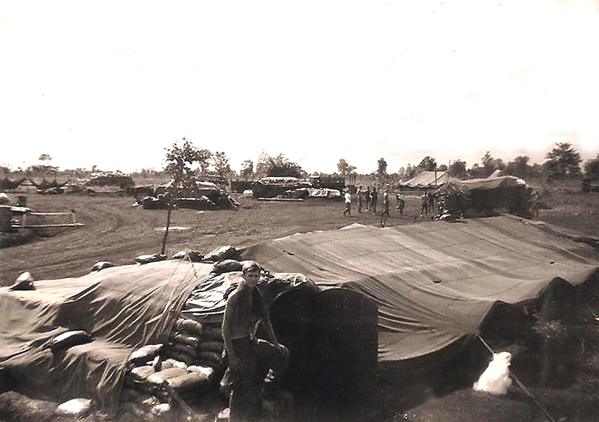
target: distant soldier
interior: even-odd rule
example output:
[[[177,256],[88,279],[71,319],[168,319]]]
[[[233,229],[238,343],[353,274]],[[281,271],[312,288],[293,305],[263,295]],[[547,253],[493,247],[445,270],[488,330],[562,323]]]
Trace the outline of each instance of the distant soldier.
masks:
[[[425,192],[422,197],[421,200],[421,217],[428,214],[428,203],[429,205],[428,198],[428,194],[429,193]]]
[[[371,188],[369,185],[364,192],[364,197],[366,205],[366,210],[369,211],[371,210],[370,196],[371,194]]]
[[[376,210],[378,198],[377,195],[376,187],[373,186],[371,192],[370,197],[370,201],[371,209],[373,214],[376,214]]]
[[[431,193],[429,193],[428,196],[428,211],[430,214],[434,214],[435,212],[436,199],[435,194]]]
[[[362,214],[363,198],[364,192],[361,185],[360,185],[356,193],[357,194],[358,204],[358,212]]]
[[[344,217],[346,215],[349,215],[351,218],[351,195],[348,189],[345,192],[345,208],[342,213],[343,213]]]
[[[397,203],[397,209],[399,213],[400,216],[403,216],[403,212],[405,205],[405,201],[401,196],[399,193],[396,195]]]
[[[389,199],[388,188],[386,188],[382,196],[382,201],[381,222],[381,226],[383,227],[385,226],[386,218],[390,217],[389,210]]]
[[[538,218],[539,216],[539,211],[541,204],[541,200],[540,196],[536,190],[532,194],[531,198],[532,212],[532,218]]]

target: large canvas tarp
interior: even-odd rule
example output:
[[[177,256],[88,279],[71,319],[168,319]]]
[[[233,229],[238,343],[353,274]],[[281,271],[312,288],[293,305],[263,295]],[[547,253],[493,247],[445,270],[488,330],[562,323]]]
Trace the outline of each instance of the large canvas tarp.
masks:
[[[82,277],[35,282],[36,291],[10,291],[7,287],[0,290],[0,364],[6,366],[22,391],[35,397],[47,397],[67,399],[84,396],[96,399],[103,409],[110,412],[117,409],[124,376],[126,360],[132,351],[143,345],[163,342],[193,288],[207,278],[213,265],[196,264],[192,267],[189,263],[177,261],[165,261],[141,266],[133,265],[105,269]],[[93,335],[94,342],[73,347],[65,351],[54,353],[43,345],[57,335],[70,330],[84,330]]]
[[[142,265],[132,265],[109,268],[82,277],[34,282],[37,289],[30,291],[11,291],[8,287],[0,289],[0,359],[0,365],[8,368],[18,390],[35,397],[66,400],[77,397],[94,398],[105,411],[114,412],[118,407],[125,374],[126,360],[135,349],[147,344],[165,343],[179,314],[204,322],[220,323],[222,319],[228,293],[237,286],[241,279],[241,271],[219,274],[211,273],[214,265],[171,260]],[[288,290],[300,290],[316,293],[319,289],[306,278],[299,274],[271,274],[258,285],[268,307],[277,295]],[[72,347],[64,351],[53,352],[44,345],[54,337],[70,330],[84,330],[95,338],[91,343]]]
[[[498,176],[490,178],[483,178],[466,180],[454,181],[455,184],[469,190],[492,190],[500,188],[514,188],[522,186],[526,187],[526,182],[523,180],[513,176]]]
[[[435,222],[381,229],[367,226],[354,225],[341,230],[292,235],[247,248],[243,253],[245,259],[254,259],[272,271],[289,271],[303,273],[323,289],[329,286],[343,286],[364,293],[379,306],[379,363],[381,367],[432,354],[476,335],[486,317],[496,305],[526,303],[541,297],[545,292],[559,284],[577,285],[599,281],[599,253],[591,246],[560,237],[542,227],[515,217],[503,216],[485,219],[473,219],[463,223]]]
[[[413,188],[433,188],[442,186],[447,183],[453,181],[459,181],[460,179],[451,176],[446,172],[422,171],[413,178],[406,182],[401,184],[403,186]]]

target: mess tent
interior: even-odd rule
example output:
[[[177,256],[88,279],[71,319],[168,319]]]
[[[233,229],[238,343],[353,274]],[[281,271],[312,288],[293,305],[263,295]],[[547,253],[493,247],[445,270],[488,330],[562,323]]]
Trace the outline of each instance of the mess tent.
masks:
[[[277,336],[291,350],[290,382],[321,391],[352,392],[368,385],[374,373],[389,370],[412,371],[444,364],[482,335],[527,342],[527,331],[518,329],[532,324],[539,315],[548,320],[564,320],[563,309],[568,310],[568,323],[582,323],[585,312],[598,307],[599,257],[597,247],[573,240],[535,222],[507,216],[452,223],[442,221],[386,228],[353,225],[343,229],[292,235],[247,247],[237,259],[253,259],[264,268],[262,286]],[[35,290],[20,291],[0,288],[0,312],[7,317],[0,320],[0,366],[7,368],[17,390],[33,396],[57,396],[64,399],[85,396],[94,399],[104,409],[113,411],[119,406],[128,374],[127,362],[133,351],[150,344],[169,344],[180,318],[188,318],[207,326],[220,324],[228,290],[240,279],[239,271],[221,271],[216,264],[169,260],[154,263],[107,268],[81,277],[35,282]],[[47,347],[56,337],[73,329],[87,332],[93,341],[59,350]]]

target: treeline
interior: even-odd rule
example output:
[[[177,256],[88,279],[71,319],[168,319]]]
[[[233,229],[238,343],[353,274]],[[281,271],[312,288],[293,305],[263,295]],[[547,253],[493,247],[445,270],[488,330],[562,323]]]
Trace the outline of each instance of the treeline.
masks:
[[[531,178],[538,178],[550,181],[556,181],[568,179],[599,179],[599,155],[583,164],[579,153],[570,143],[557,143],[546,155],[546,161],[541,164],[535,163],[531,164],[529,156],[519,156],[506,163],[500,158],[494,158],[488,150],[479,163],[475,163],[469,167],[465,161],[458,159],[447,164],[438,164],[434,157],[426,156],[416,165],[409,164],[395,172],[389,174],[385,158],[378,159],[376,171],[369,174],[360,173],[358,168],[350,164],[342,157],[337,164],[337,171],[331,175],[352,178],[359,176],[369,176],[389,180],[409,180],[423,171],[446,171],[452,176],[463,179],[487,177],[498,170],[504,175],[510,175],[526,179]],[[164,165],[163,169],[144,169],[128,174],[134,177],[158,177],[186,178],[193,176],[227,179],[241,178],[251,180],[263,177],[297,177],[304,178],[308,175],[299,164],[290,160],[283,154],[271,156],[262,151],[256,163],[250,159],[244,160],[238,172],[234,171],[225,152],[218,151],[214,152],[194,145],[190,140],[184,138],[165,150]],[[103,171],[95,164],[90,170],[82,168],[62,170],[51,164],[52,158],[49,154],[41,154],[37,163],[22,169],[13,169],[7,166],[0,166],[0,174],[27,177],[66,177],[74,179],[82,179]],[[315,172],[311,175],[328,175],[330,174]],[[116,173],[123,173],[116,169]]]
[[[499,170],[502,175],[510,175],[525,179],[534,178],[555,181],[570,179],[599,179],[599,154],[593,159],[588,160],[582,166],[582,160],[578,151],[569,143],[556,143],[552,150],[546,154],[546,161],[541,164],[535,163],[531,165],[529,156],[519,156],[506,163],[500,158],[494,158],[488,150],[481,160],[481,164],[475,163],[469,168],[464,160],[457,159],[447,165],[443,164],[439,165],[434,157],[426,156],[416,165],[409,164],[405,167],[401,167],[396,173],[387,173],[387,161],[381,157],[377,162],[377,170],[367,176],[391,180],[409,180],[424,171],[435,171],[442,172],[447,171],[449,175],[462,179],[485,178]],[[345,159],[340,159],[337,165],[339,175],[346,176],[358,175],[356,167],[349,165]]]

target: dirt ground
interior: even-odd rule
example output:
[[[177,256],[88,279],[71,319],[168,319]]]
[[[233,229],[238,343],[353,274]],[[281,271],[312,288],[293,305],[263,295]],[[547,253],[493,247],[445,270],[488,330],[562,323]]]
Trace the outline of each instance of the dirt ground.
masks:
[[[42,237],[33,242],[0,250],[3,264],[0,270],[0,285],[12,284],[21,271],[29,270],[36,279],[49,279],[79,276],[87,273],[97,261],[109,261],[117,265],[134,263],[134,258],[141,254],[159,253],[166,223],[167,211],[159,210],[145,210],[140,207],[133,207],[134,199],[130,197],[93,197],[73,195],[47,196],[29,195],[27,205],[39,212],[68,212],[74,209],[77,222],[83,223],[84,227],[63,229],[49,237]],[[173,211],[166,251],[169,256],[183,249],[190,249],[205,252],[220,246],[229,244],[240,247],[301,232],[335,229],[354,223],[380,225],[380,217],[367,213],[358,213],[355,204],[351,217],[345,217],[341,214],[344,207],[343,202],[319,199],[308,200],[303,202],[271,202],[239,197],[241,207],[237,210],[205,211],[201,212],[186,209]],[[408,198],[404,217],[400,218],[395,209],[386,225],[409,224],[431,220],[417,216],[416,207],[418,199]]]
[[[41,212],[67,212],[74,210],[78,222],[84,223],[84,227],[63,229],[46,237],[39,237],[26,244],[0,249],[0,285],[10,285],[22,271],[29,270],[36,280],[72,277],[86,275],[97,261],[109,261],[117,265],[133,263],[135,257],[141,254],[159,253],[165,225],[167,212],[134,207],[134,198],[118,196],[84,196],[72,195],[44,196],[29,194],[29,207]],[[380,226],[380,217],[367,213],[358,213],[354,202],[351,218],[341,214],[344,207],[342,202],[326,200],[308,200],[304,202],[270,202],[238,197],[241,206],[238,210],[212,211],[177,210],[173,212],[166,250],[169,256],[183,249],[192,249],[203,253],[227,244],[240,247],[300,232],[335,229],[354,223]],[[425,422],[448,421],[537,421],[548,420],[535,404],[516,387],[512,387],[507,396],[497,397],[476,393],[469,387],[434,394],[425,386],[419,392],[420,401],[412,403],[405,402],[404,392],[411,387],[398,380],[396,385],[382,385],[371,400],[375,407],[359,414],[350,414],[342,409],[326,416],[322,420],[364,420]],[[539,220],[581,231],[588,236],[599,237],[599,193],[584,194],[570,188],[553,188],[545,191],[543,197],[550,209],[541,210]],[[564,390],[530,389],[534,396],[545,406],[556,421],[576,421],[599,420],[599,416],[594,416],[599,403],[597,375],[582,377],[577,384]],[[15,393],[0,394],[0,420],[53,420],[44,410],[48,405],[37,406],[35,402],[22,399]],[[400,218],[392,200],[391,216],[386,225],[424,224],[431,219],[419,216],[419,197],[407,194],[404,216]]]

